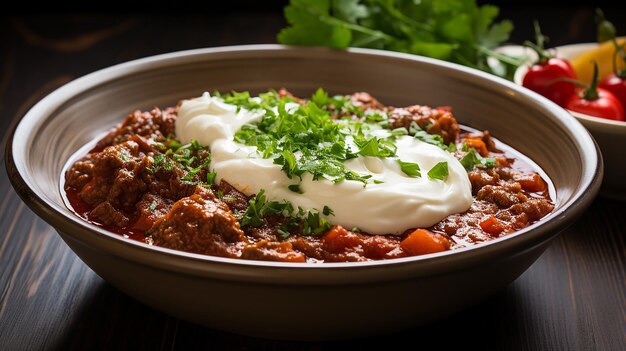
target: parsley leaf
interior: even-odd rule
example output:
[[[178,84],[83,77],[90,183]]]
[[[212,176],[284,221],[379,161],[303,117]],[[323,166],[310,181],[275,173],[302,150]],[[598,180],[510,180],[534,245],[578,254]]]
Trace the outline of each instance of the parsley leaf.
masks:
[[[494,167],[495,163],[495,158],[483,158],[477,153],[475,149],[471,148],[464,157],[459,160],[466,170],[468,171],[472,170],[475,166],[481,166],[486,168],[490,168]],[[464,144],[464,148],[466,147]]]
[[[334,211],[327,206],[324,206],[323,209],[323,214],[326,216],[330,216],[330,215],[334,216]]]
[[[448,167],[448,163],[444,161],[438,163],[429,170],[427,174],[429,178],[430,179],[434,179],[445,180],[449,174]]]
[[[402,171],[409,177],[415,178],[417,177],[421,177],[421,174],[419,166],[417,163],[405,162],[398,159],[397,162],[398,162],[400,166]]]
[[[241,226],[259,227],[265,222],[264,217],[278,215],[287,217],[283,224],[275,228],[276,232],[284,239],[291,235],[291,230],[295,228],[299,228],[303,235],[314,235],[323,233],[330,229],[331,225],[329,221],[320,215],[319,211],[315,210],[310,211],[306,211],[301,208],[295,211],[292,204],[286,201],[268,201],[265,195],[265,191],[262,188],[255,197],[249,200],[249,205],[241,219]],[[335,214],[325,205],[322,213],[327,216]]]
[[[414,136],[417,139],[426,143],[434,145],[444,150],[448,151],[448,146],[444,144],[443,139],[440,135],[436,134],[430,134],[424,130],[416,123],[412,122],[409,129],[409,134]]]
[[[293,184],[288,186],[288,189],[296,193],[301,194],[303,193],[298,184]]]
[[[215,169],[207,174],[207,183],[208,185],[212,185],[215,183],[216,175]]]

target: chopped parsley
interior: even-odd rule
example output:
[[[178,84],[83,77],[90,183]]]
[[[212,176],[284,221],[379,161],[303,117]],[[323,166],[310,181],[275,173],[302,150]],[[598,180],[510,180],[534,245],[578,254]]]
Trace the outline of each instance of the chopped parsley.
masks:
[[[184,145],[170,137],[163,142],[159,142],[154,145],[162,145],[168,149],[163,153],[156,152],[152,157],[152,164],[146,170],[150,173],[154,174],[163,171],[167,172],[171,171],[175,168],[181,169],[185,174],[180,178],[183,183],[190,185],[205,184],[205,181],[199,176],[207,171],[206,184],[211,185],[215,175],[211,176],[209,172],[210,156],[208,148],[201,145],[195,139],[189,143]]]
[[[323,209],[323,214],[326,216],[332,216],[330,215],[334,216],[334,211],[327,206],[324,206]]]
[[[128,156],[122,152],[121,151],[118,155],[121,160],[125,162],[126,162],[130,160]]]
[[[298,184],[293,184],[288,186],[288,189],[296,193],[301,194],[303,193]]]
[[[353,180],[361,182],[366,185],[370,176],[362,175],[350,170],[344,165],[344,161],[361,155],[366,156],[388,157],[395,156],[395,145],[389,141],[370,136],[366,134],[362,123],[347,121],[343,123],[334,122],[328,110],[346,109],[353,110],[347,98],[330,98],[324,90],[318,89],[309,102],[303,105],[294,103],[292,98],[282,98],[278,99],[274,96],[260,96],[255,100],[248,97],[248,102],[241,102],[241,96],[231,95],[224,97],[224,102],[240,103],[240,107],[249,108],[251,99],[255,101],[253,106],[266,110],[259,122],[244,125],[233,137],[236,142],[250,146],[256,146],[258,152],[264,158],[271,158],[275,164],[279,164],[288,177],[302,179],[303,174],[307,172],[313,175],[313,180],[326,179],[336,183],[346,180]],[[354,145],[348,142],[348,135],[354,140]]]
[[[206,181],[208,185],[213,185],[215,183],[216,175],[217,175],[215,171],[215,170],[210,171],[212,172],[207,173],[207,181]]]
[[[149,206],[149,210],[151,211],[155,211],[157,207],[157,201],[155,200],[153,200]]]
[[[399,160],[397,160],[400,166],[402,171],[409,177],[415,178],[420,177],[421,177],[421,174],[419,166],[417,163],[406,162]]]
[[[473,170],[472,169],[477,166],[481,166],[486,168],[490,168],[494,167],[495,163],[495,158],[484,158],[479,155],[474,148],[468,148],[465,143],[462,149],[469,149],[466,154],[459,161],[467,171]]]
[[[353,104],[349,96],[338,96],[330,97],[323,89],[318,89],[307,103],[295,103],[293,98],[287,97],[280,98],[276,93],[263,94],[253,99],[249,93],[239,93],[235,92],[220,97],[227,103],[235,104],[240,108],[256,110],[261,109],[265,111],[260,121],[242,126],[233,138],[235,142],[249,146],[255,146],[260,157],[272,159],[274,164],[280,165],[283,172],[291,179],[295,178],[302,180],[303,173],[310,173],[314,180],[326,179],[336,183],[349,180],[362,182],[365,187],[369,182],[381,183],[368,174],[360,174],[349,169],[344,164],[347,160],[361,156],[387,158],[396,158],[397,147],[394,142],[397,137],[407,135],[450,151],[455,145],[444,145],[442,136],[429,134],[415,123],[411,125],[410,131],[400,128],[389,131],[389,137],[379,137],[372,134],[371,124],[386,124],[388,118],[385,111],[365,110]],[[402,171],[410,177],[421,177],[419,166],[414,163],[399,161]],[[338,121],[332,119],[331,114],[347,117]],[[289,189],[295,192],[300,192],[298,185],[290,185]]]
[[[429,170],[427,174],[430,180],[431,179],[445,180],[449,174],[448,167],[448,163],[444,161],[445,162],[440,162],[438,163]]]
[[[297,211],[289,201],[268,201],[265,195],[264,189],[261,189],[257,195],[249,200],[249,204],[248,208],[243,214],[241,218],[241,226],[259,227],[264,224],[264,218],[271,216],[284,216],[286,219],[283,224],[273,229],[284,239],[289,236],[294,228],[299,228],[303,235],[314,235],[323,233],[331,228],[330,222],[325,218],[321,216],[318,210],[306,211],[299,207]],[[335,215],[330,208],[324,205],[323,216]]]

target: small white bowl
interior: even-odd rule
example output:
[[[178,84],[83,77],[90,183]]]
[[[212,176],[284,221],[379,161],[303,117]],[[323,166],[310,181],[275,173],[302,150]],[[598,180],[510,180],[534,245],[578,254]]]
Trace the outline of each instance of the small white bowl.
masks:
[[[622,200],[626,200],[626,160],[624,155],[626,139],[626,122],[610,120],[580,113],[575,111],[567,110],[580,122],[584,125],[594,138],[601,150],[604,160],[605,171],[601,191],[601,196]],[[515,83],[522,85],[523,79],[528,70],[529,65],[536,60],[536,55],[533,50],[520,46],[508,46],[500,48],[502,52],[513,55],[524,55],[528,57],[528,64],[520,67],[515,73],[514,78]],[[571,59],[585,52],[595,48],[600,44],[594,43],[582,43],[562,46],[553,48],[557,56],[566,59]]]

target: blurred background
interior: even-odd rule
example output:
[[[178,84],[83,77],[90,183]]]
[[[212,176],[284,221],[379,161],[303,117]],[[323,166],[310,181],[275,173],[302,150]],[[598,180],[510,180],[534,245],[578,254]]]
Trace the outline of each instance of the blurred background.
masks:
[[[111,1],[96,3],[61,4],[54,2],[30,8],[30,3],[15,4],[20,11],[0,13],[0,130],[6,130],[10,121],[47,92],[70,80],[101,68],[133,59],[166,52],[196,48],[228,45],[262,43],[276,43],[276,35],[286,24],[282,9],[289,1],[234,1],[194,3],[179,1],[167,5],[144,1],[125,2]],[[532,22],[536,19],[540,21],[544,32],[551,39],[549,47],[578,42],[595,41],[594,8],[603,7],[608,19],[616,25],[618,35],[626,35],[626,5],[615,5],[616,1],[568,1],[566,6],[557,6],[547,1],[498,0],[494,1],[478,1],[479,4],[494,4],[501,8],[499,19],[511,19],[515,25],[509,42],[519,44],[534,37]]]

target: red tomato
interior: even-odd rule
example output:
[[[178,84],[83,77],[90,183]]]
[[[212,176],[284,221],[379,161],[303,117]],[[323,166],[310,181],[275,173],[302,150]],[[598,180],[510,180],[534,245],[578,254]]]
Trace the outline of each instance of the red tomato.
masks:
[[[599,88],[597,89],[598,97],[595,99],[587,99],[582,96],[582,94],[576,93],[572,94],[566,103],[564,107],[570,110],[593,116],[600,117],[612,120],[625,121],[624,108],[619,100],[610,92],[604,89]]]
[[[600,82],[599,87],[609,91],[622,103],[622,106],[626,108],[626,78],[621,78],[614,73],[605,78]]]
[[[558,80],[563,78],[570,79],[576,79],[576,75],[569,62],[560,58],[550,58],[543,62],[539,61],[530,67],[523,80],[523,86],[532,90],[548,98],[563,107],[570,96],[576,92],[576,85],[569,82]]]

